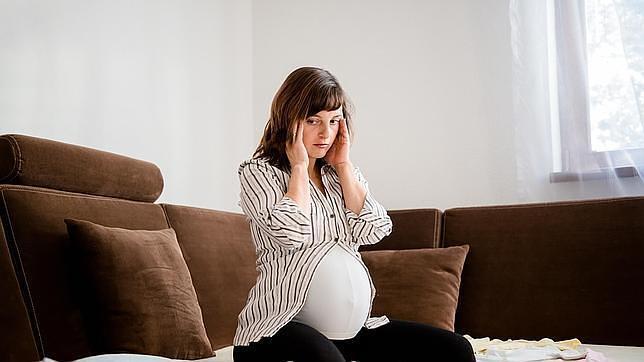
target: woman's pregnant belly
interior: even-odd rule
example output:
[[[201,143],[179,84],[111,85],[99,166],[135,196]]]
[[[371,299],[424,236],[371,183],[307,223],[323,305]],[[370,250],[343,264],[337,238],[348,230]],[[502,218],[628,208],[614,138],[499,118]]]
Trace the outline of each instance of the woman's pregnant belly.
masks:
[[[339,246],[335,245],[322,260],[318,266],[313,276],[304,306],[292,320],[306,324],[316,329],[330,339],[346,339],[354,337],[360,330],[368,316],[371,299],[371,291],[369,277],[366,270],[357,259]]]

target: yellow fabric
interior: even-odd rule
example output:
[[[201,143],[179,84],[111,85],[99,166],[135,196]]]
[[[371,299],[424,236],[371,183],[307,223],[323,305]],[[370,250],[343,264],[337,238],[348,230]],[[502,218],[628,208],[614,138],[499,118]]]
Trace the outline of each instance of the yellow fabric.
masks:
[[[488,349],[493,348],[497,350],[507,350],[524,348],[529,347],[535,347],[554,346],[559,348],[560,350],[575,349],[581,345],[581,342],[576,338],[556,342],[549,338],[543,338],[538,341],[520,339],[516,340],[509,339],[504,341],[499,339],[490,339],[489,337],[479,338],[473,338],[468,335],[463,335],[471,344],[475,354],[484,354]]]

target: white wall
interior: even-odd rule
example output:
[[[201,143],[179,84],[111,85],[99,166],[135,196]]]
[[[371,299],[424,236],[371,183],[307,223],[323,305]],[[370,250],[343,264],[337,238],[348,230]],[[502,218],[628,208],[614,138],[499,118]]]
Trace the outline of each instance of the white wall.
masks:
[[[253,146],[252,132],[251,1],[114,1],[84,0],[54,1],[45,0],[27,1],[0,1],[0,133],[19,133],[79,144],[150,161],[158,165],[164,176],[165,187],[159,201],[221,209],[237,209],[238,177],[236,172],[239,159]]]
[[[644,194],[644,185],[639,178],[552,183],[548,179],[549,170],[541,170],[539,179],[518,181],[517,166],[526,167],[515,155],[515,121],[513,115],[511,31],[508,0],[443,0],[421,1],[417,0],[327,1],[323,4],[296,0],[253,2],[253,51],[254,121],[264,122],[272,94],[291,70],[302,65],[318,65],[335,73],[357,107],[356,130],[357,141],[351,151],[353,162],[363,170],[377,199],[388,209],[432,207],[446,209],[451,207],[581,199]],[[255,138],[261,129],[257,124]]]
[[[314,65],[326,68],[336,75],[356,105],[356,141],[351,151],[353,162],[362,169],[379,201],[388,208],[448,207],[513,201],[515,197],[513,143],[511,120],[511,54],[506,1],[412,1],[326,1],[322,7],[319,3],[292,0],[253,2],[253,21],[254,119],[260,123],[266,118],[272,94],[290,71],[301,65]],[[254,137],[259,137],[259,123]]]
[[[81,144],[152,161],[162,169],[166,187],[159,201],[241,212],[236,204],[239,192],[237,165],[255,150],[266,121],[272,97],[285,77],[298,66],[311,65],[324,67],[336,75],[356,105],[356,141],[351,151],[353,162],[361,168],[378,200],[388,208],[449,207],[522,202],[518,198],[512,114],[511,58],[508,0],[358,1],[333,1],[319,2],[291,0],[255,1],[134,1],[63,0],[0,1],[0,132],[29,134]],[[542,200],[611,196],[602,180],[583,184],[543,184]]]

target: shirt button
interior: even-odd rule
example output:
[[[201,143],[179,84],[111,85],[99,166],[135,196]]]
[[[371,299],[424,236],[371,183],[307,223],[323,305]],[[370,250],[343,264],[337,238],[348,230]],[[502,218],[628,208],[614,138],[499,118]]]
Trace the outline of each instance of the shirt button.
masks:
[[[339,239],[340,238],[336,237],[335,236],[334,241],[338,241]]]
[[[330,217],[333,218],[336,216],[334,214],[330,214]]]

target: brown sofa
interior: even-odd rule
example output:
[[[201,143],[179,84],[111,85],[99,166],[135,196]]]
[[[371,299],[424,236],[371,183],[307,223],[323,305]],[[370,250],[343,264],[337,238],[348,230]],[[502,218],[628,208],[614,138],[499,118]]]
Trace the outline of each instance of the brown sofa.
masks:
[[[68,241],[64,218],[77,218],[123,228],[153,230],[174,228],[196,291],[208,337],[214,350],[231,345],[238,315],[255,280],[255,255],[248,224],[243,214],[177,205],[155,203],[164,186],[160,169],[150,163],[94,149],[23,135],[2,135],[0,139],[0,285],[2,304],[0,311],[0,361],[73,360],[93,355],[76,298],[70,289]],[[379,243],[363,250],[437,248],[465,244],[471,245],[463,271],[456,315],[456,332],[476,337],[540,339],[546,337],[556,340],[578,338],[584,343],[614,345],[644,346],[644,230],[644,197],[622,197],[595,200],[455,208],[442,211],[432,208],[389,210],[394,226],[393,233]],[[391,317],[397,316],[397,305],[380,306]]]

